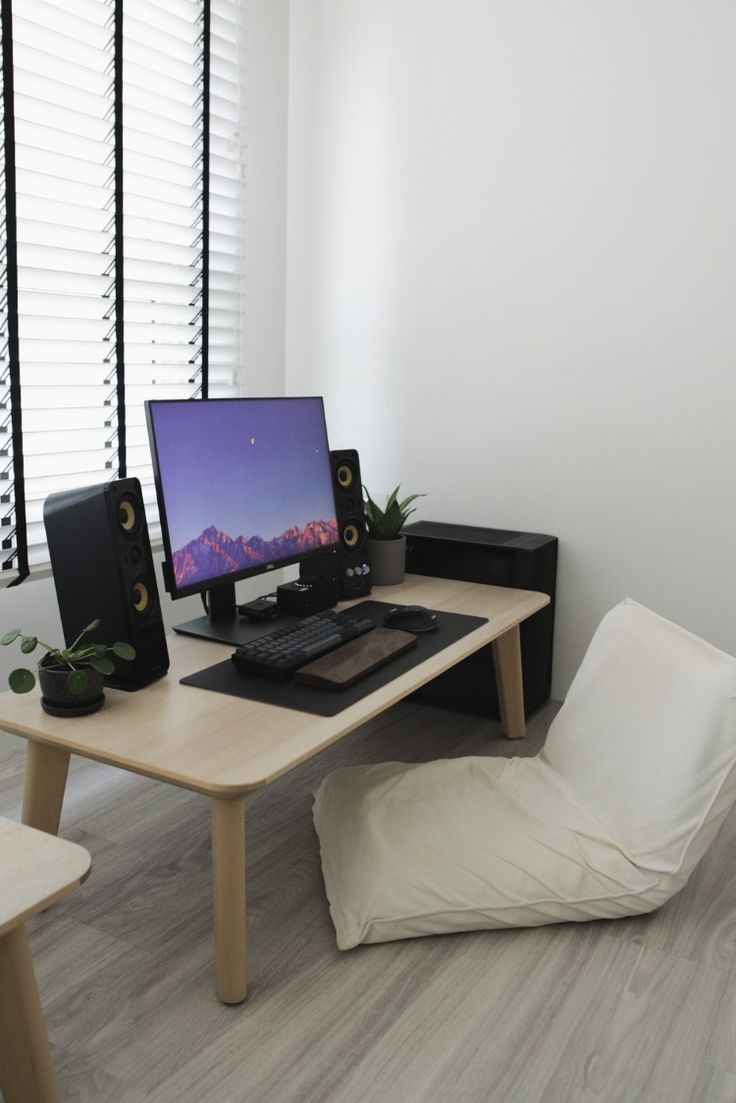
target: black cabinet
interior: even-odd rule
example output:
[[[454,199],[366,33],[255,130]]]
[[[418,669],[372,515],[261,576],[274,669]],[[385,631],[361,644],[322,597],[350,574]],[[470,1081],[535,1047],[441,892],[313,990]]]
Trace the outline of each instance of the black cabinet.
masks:
[[[408,573],[544,592],[551,597],[550,604],[524,622],[520,629],[525,709],[527,715],[550,697],[558,540],[554,536],[434,522],[417,522],[404,527],[407,543],[406,569]],[[491,647],[487,645],[412,695],[415,699],[499,719],[499,710]]]

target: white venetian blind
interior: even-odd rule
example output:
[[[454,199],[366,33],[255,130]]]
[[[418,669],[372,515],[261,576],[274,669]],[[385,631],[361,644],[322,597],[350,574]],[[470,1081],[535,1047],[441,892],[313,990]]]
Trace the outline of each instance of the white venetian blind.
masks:
[[[241,221],[243,177],[238,110],[239,98],[239,69],[237,11],[237,0],[211,0],[210,57],[210,168],[209,355],[209,395],[214,398],[232,396],[240,364],[241,243],[243,234]]]
[[[124,153],[125,359],[128,474],[141,478],[152,538],[159,532],[143,403],[146,399],[202,397],[204,373],[208,374],[208,396],[235,394],[238,352],[237,271],[240,243],[235,135],[237,124],[237,80],[234,7],[228,0],[213,0],[211,16],[210,146],[209,193],[218,206],[209,223],[209,366],[204,365],[203,329],[205,302],[203,255],[206,242],[204,137],[205,113],[204,4],[198,0],[124,0]]]
[[[29,554],[30,566],[47,559],[41,511],[45,497],[53,491],[105,480],[111,474],[105,467],[109,431],[105,426],[106,374],[115,371],[114,325],[114,156],[112,110],[112,8],[103,0],[25,0],[13,8],[17,209],[19,350]]]
[[[118,347],[116,343],[116,305],[124,301],[125,471],[142,479],[153,539],[158,529],[143,402],[149,398],[201,397],[205,375],[211,397],[236,393],[239,352],[240,161],[237,134],[238,75],[235,0],[212,0],[209,105],[205,93],[205,0],[116,0],[122,7],[122,151],[115,147],[115,0],[16,0],[13,8],[17,205],[19,350],[29,554],[31,567],[47,560],[42,518],[43,501],[50,492],[117,478],[122,435],[118,431]],[[208,182],[204,127],[209,130],[209,363],[203,343],[207,250],[204,194]],[[123,288],[116,285],[116,164],[122,164]]]
[[[0,67],[0,542],[2,546],[1,564],[7,558],[12,565],[12,552],[15,545],[15,521],[13,471],[13,452],[11,412],[9,333],[8,326],[7,254],[6,223],[4,112],[3,73]],[[2,47],[2,25],[0,21],[0,50]]]

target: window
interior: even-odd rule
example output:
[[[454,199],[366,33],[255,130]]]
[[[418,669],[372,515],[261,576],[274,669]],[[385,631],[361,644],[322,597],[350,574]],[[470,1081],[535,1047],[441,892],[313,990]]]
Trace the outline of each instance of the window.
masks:
[[[0,147],[0,565],[3,574],[18,580],[47,558],[42,518],[43,502],[49,493],[132,474],[141,479],[153,539],[158,531],[143,402],[150,397],[184,398],[238,394],[241,209],[236,0],[2,0],[2,71]]]

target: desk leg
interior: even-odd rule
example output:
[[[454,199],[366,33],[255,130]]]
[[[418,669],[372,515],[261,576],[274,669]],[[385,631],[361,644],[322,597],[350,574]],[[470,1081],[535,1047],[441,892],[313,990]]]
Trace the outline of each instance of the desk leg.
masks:
[[[246,910],[245,859],[245,798],[227,799],[214,798],[212,802],[212,838],[214,909],[217,994],[222,1002],[228,1004],[241,1003],[246,997]]]
[[[525,719],[519,626],[517,625],[507,631],[492,642],[493,655],[500,709],[502,729],[507,738],[522,738],[525,734]]]
[[[70,759],[70,753],[62,749],[44,744],[28,741],[22,816],[22,823],[53,835],[58,834],[61,813]]]
[[[22,922],[0,938],[0,1084],[6,1103],[58,1103],[59,1098],[49,1045],[26,933],[25,926]]]

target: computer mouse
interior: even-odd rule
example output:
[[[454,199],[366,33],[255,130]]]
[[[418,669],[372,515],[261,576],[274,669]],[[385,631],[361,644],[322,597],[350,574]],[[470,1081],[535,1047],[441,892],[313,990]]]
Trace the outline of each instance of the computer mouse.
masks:
[[[414,633],[420,633],[434,630],[439,627],[439,620],[437,614],[424,607],[415,605],[398,606],[390,610],[384,617],[383,624],[387,627],[399,629]]]

